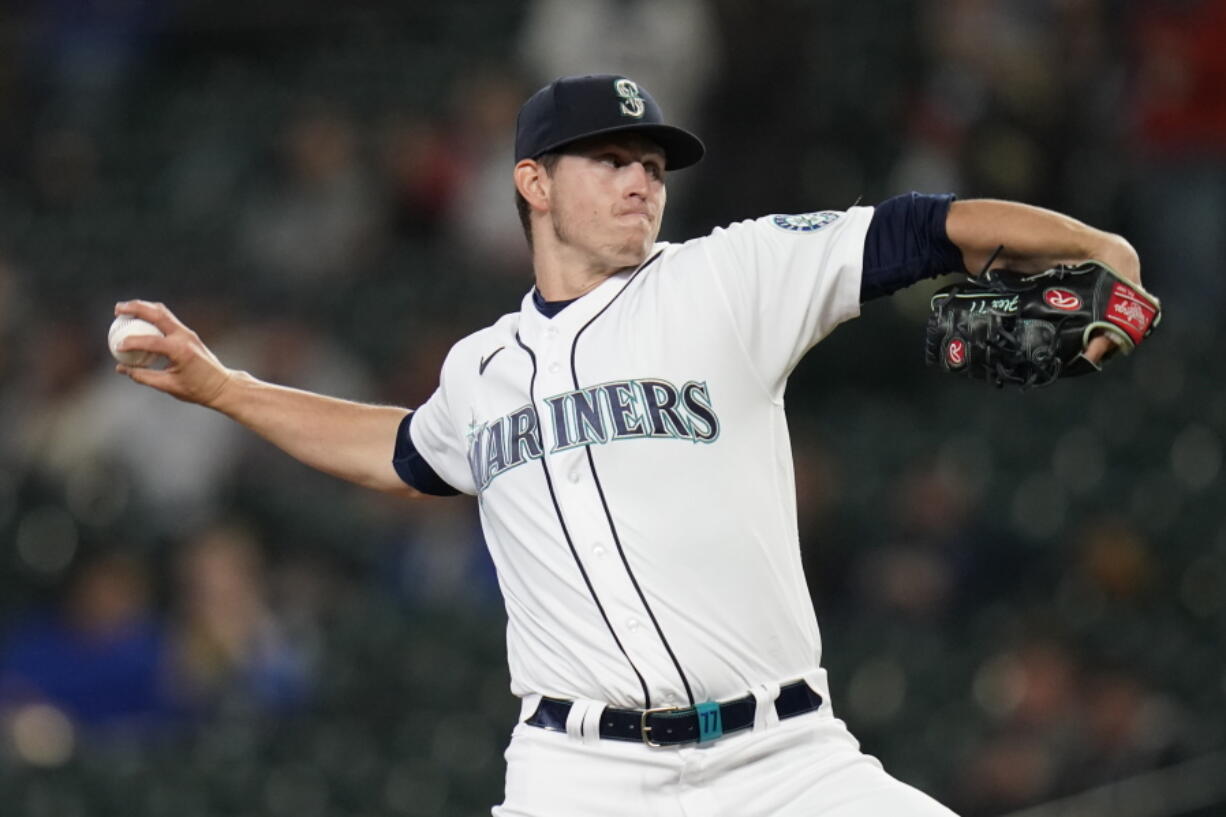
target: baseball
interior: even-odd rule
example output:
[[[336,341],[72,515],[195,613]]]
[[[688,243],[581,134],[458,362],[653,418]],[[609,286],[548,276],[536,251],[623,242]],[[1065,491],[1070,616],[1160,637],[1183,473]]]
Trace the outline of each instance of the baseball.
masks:
[[[127,366],[141,368],[150,366],[159,356],[153,352],[138,350],[119,351],[118,347],[121,342],[130,336],[151,335],[160,335],[164,334],[156,327],[147,321],[127,315],[119,315],[113,322],[108,332],[108,343],[111,353],[118,362]]]

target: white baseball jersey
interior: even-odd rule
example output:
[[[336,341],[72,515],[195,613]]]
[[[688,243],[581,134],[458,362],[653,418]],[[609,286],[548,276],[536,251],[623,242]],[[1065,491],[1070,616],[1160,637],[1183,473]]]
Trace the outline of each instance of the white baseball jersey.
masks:
[[[757,685],[820,675],[821,641],[799,553],[792,458],[783,400],[787,377],[803,354],[841,322],[858,315],[862,258],[872,207],[846,211],[769,217],[739,223],[683,244],[658,244],[642,267],[616,274],[552,318],[539,313],[529,292],[520,310],[456,343],[446,359],[437,392],[415,413],[409,433],[419,454],[451,487],[479,497],[484,532],[496,567],[508,614],[508,656],[514,693],[594,700],[626,708],[679,705],[741,696]]]

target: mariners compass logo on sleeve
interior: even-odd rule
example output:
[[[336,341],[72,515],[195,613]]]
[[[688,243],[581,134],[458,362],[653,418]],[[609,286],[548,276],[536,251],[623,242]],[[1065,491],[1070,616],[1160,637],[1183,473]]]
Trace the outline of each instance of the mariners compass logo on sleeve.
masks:
[[[784,214],[774,215],[773,220],[774,225],[782,229],[794,232],[811,232],[819,230],[836,221],[842,215],[836,211],[819,211],[817,212],[790,215]]]

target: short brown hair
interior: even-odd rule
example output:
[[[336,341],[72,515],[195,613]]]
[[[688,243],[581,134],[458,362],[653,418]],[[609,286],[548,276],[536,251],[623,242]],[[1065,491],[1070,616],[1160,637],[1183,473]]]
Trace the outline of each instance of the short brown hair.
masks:
[[[516,188],[515,192],[517,212],[527,241],[530,249],[533,245],[530,217],[531,210],[527,201]],[[536,160],[548,176],[552,174],[562,154],[558,152],[551,152],[540,155]]]

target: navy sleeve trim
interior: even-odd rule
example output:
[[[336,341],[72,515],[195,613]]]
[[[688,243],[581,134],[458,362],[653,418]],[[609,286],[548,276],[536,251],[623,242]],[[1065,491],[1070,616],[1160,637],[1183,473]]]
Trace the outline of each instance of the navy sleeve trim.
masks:
[[[866,235],[861,286],[861,302],[889,294],[923,279],[954,272],[965,272],[961,251],[947,236],[946,219],[950,206],[957,197],[953,194],[924,194],[912,192],[888,199],[876,207]]]
[[[404,482],[421,493],[436,496],[457,496],[460,492],[445,482],[421,456],[412,441],[409,431],[415,412],[411,412],[401,421],[397,434],[392,463],[397,473]]]

